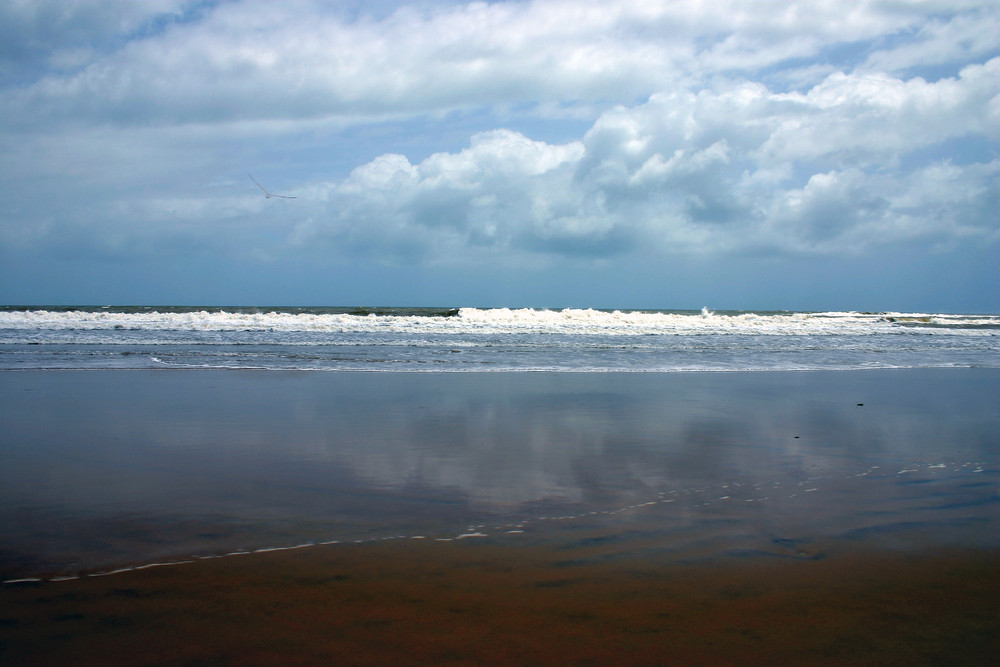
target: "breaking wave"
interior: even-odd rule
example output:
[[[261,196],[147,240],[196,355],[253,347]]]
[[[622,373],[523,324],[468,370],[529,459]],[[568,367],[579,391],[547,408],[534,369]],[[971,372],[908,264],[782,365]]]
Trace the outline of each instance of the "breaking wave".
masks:
[[[502,308],[375,308],[192,309],[160,308],[108,309],[102,308],[22,309],[0,309],[0,330],[109,330],[338,332],[531,333],[595,334],[605,335],[684,334],[821,335],[880,333],[903,328],[938,333],[954,331],[992,335],[1000,329],[1000,316],[906,313],[812,312],[687,311]]]

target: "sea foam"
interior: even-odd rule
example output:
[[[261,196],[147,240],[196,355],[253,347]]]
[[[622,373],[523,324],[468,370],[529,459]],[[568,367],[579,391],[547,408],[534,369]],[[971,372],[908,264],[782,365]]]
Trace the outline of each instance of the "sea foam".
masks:
[[[381,313],[330,312],[338,309],[302,309],[249,312],[245,309],[124,311],[71,309],[56,310],[0,309],[0,330],[82,330],[238,331],[335,332],[365,332],[404,333],[417,331],[447,333],[533,332],[612,335],[717,333],[801,335],[875,332],[902,328],[944,332],[951,330],[995,332],[1000,326],[1000,316],[905,313],[809,312],[749,312],[675,311],[567,309],[459,308],[454,317],[440,316],[435,309],[432,315],[412,314],[415,309],[400,309],[408,314],[395,314],[393,309],[381,309]]]

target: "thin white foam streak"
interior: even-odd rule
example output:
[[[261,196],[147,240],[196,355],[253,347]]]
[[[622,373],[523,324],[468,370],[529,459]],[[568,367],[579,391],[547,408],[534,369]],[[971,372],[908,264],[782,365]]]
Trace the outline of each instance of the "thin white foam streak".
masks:
[[[815,475],[791,484],[778,481],[751,483],[733,481],[714,485],[664,490],[625,505],[553,514],[537,514],[512,521],[486,522],[469,525],[453,534],[429,536],[424,533],[395,534],[353,539],[333,539],[309,541],[291,545],[277,545],[210,554],[193,555],[175,560],[151,562],[92,572],[62,574],[46,577],[21,577],[0,581],[2,585],[57,583],[88,578],[113,576],[155,568],[186,565],[209,560],[217,560],[338,545],[363,545],[408,540],[429,540],[435,542],[454,542],[494,537],[498,539],[516,539],[558,524],[584,520],[591,521],[626,516],[640,517],[642,513],[662,509],[665,519],[689,516],[691,512],[713,511],[737,504],[765,504],[769,502],[830,502],[830,499],[813,499],[806,496],[820,496],[843,480],[880,480],[891,484],[908,482],[917,474],[924,483],[939,479],[958,480],[963,474],[998,473],[996,469],[983,462],[959,462],[912,463],[902,466],[871,465],[864,469],[827,475]],[[947,505],[948,499],[934,496],[941,502]]]

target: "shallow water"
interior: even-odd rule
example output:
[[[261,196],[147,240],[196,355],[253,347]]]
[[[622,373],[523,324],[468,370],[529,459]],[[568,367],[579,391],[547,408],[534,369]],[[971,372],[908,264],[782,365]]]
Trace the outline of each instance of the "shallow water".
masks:
[[[136,565],[332,541],[493,537],[538,542],[548,531],[635,528],[632,548],[657,550],[678,560],[735,556],[813,557],[856,543],[903,549],[933,546],[997,546],[1000,514],[1000,372],[993,369],[926,369],[887,371],[625,374],[613,373],[317,373],[229,371],[37,371],[0,373],[0,535],[0,574],[4,578],[68,576]]]

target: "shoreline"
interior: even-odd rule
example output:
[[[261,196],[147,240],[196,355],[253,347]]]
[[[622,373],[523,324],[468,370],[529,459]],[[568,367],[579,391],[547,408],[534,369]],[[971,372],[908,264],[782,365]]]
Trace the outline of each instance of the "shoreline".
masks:
[[[379,535],[352,539],[333,539],[269,545],[224,552],[181,553],[161,560],[123,560],[100,567],[83,568],[76,571],[38,571],[0,581],[0,587],[105,578],[149,569],[183,567],[207,561],[225,561],[277,552],[298,552],[324,548],[377,546],[418,541],[441,543],[483,541],[514,548],[572,549],[582,544],[608,542],[628,545],[631,549],[619,548],[626,558],[653,552],[666,566],[720,561],[747,562],[747,557],[821,559],[846,555],[863,549],[915,554],[963,547],[988,551],[1000,545],[986,533],[976,539],[975,530],[989,531],[990,511],[1000,498],[977,498],[961,520],[970,525],[948,526],[939,518],[923,525],[873,522],[861,523],[813,506],[795,507],[798,502],[823,487],[825,504],[848,504],[854,494],[870,494],[871,476],[881,476],[883,484],[898,484],[901,476],[908,475],[906,484],[933,487],[938,494],[954,492],[955,480],[944,481],[937,475],[962,476],[959,486],[981,486],[976,478],[980,473],[996,476],[981,463],[949,464],[912,465],[895,473],[879,470],[879,465],[840,479],[813,477],[792,488],[748,489],[726,484],[718,488],[665,492],[626,506],[570,513],[538,514],[503,523],[481,523],[440,533]],[[769,514],[780,514],[780,522],[770,526]],[[704,527],[713,522],[728,527],[721,530]],[[797,537],[784,538],[768,536],[769,531]],[[768,515],[759,515],[760,504],[767,504]],[[875,503],[869,508],[874,514],[884,510]],[[810,510],[817,512],[810,528]]]

